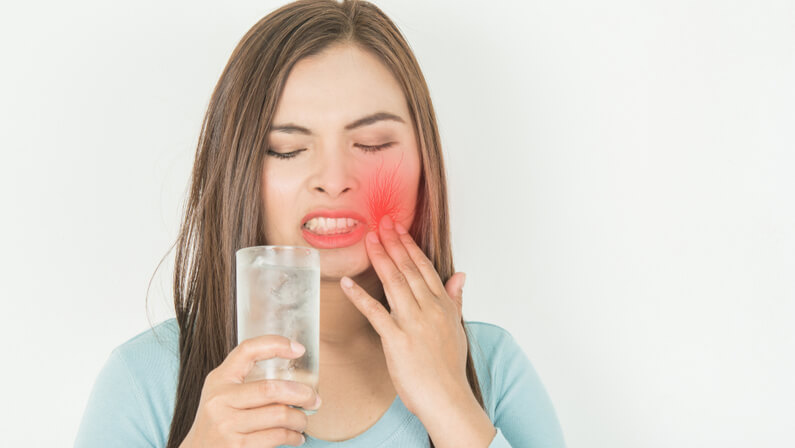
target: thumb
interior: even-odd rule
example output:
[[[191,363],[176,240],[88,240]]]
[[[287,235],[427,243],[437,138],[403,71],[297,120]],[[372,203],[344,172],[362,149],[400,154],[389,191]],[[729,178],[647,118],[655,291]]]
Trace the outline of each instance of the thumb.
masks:
[[[462,272],[457,272],[448,281],[445,286],[447,293],[457,306],[459,317],[462,315],[463,299],[463,288],[466,278],[466,274]]]

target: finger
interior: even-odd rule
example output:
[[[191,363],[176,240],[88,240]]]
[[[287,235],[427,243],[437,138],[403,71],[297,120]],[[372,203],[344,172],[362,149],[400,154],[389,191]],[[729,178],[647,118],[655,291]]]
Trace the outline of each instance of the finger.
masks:
[[[398,316],[412,319],[420,310],[419,304],[416,300],[409,284],[406,278],[395,265],[383,246],[381,245],[377,232],[368,232],[366,239],[367,241],[366,246],[368,255],[375,270],[383,285],[385,292],[390,300],[390,306],[394,305]]]
[[[455,273],[448,281],[445,285],[447,293],[454,303],[458,313],[459,318],[462,317],[463,299],[463,286],[465,281],[466,275],[465,273]]]
[[[391,338],[394,333],[399,329],[393,317],[386,310],[382,304],[372,297],[360,286],[347,276],[342,278],[340,283],[344,292],[354,305],[368,320],[379,335],[383,338]]]
[[[421,248],[417,244],[403,226],[397,223],[395,227],[400,239],[404,246],[407,252],[422,275],[428,288],[435,296],[439,297],[445,288],[434,265],[428,258]]]
[[[299,446],[303,444],[305,439],[301,433],[285,428],[273,428],[246,434],[244,437],[242,448],[249,448],[277,447],[282,445]]]
[[[238,409],[248,409],[260,407],[276,403],[281,403],[311,409],[315,404],[318,395],[310,386],[296,381],[286,380],[267,379],[241,384],[229,385],[225,390],[228,406]]]
[[[285,359],[293,359],[298,358],[304,354],[305,350],[296,340],[296,346],[302,347],[300,351],[295,351],[291,345],[291,339],[278,335],[263,335],[252,338],[243,341],[231,351],[222,364],[215,369],[216,375],[227,382],[243,383],[246,377],[253,367],[256,361],[277,357]]]
[[[243,410],[236,410],[232,413],[237,432],[244,434],[263,430],[268,428],[283,427],[299,432],[303,432],[307,425],[307,416],[303,411],[296,409],[284,404],[275,404],[267,406],[251,409]]]
[[[438,300],[439,294],[434,294],[429,288],[422,274],[413,260],[408,253],[403,242],[399,239],[399,234],[395,231],[393,222],[388,214],[382,218],[380,233],[382,245],[396,267],[405,278],[408,283],[413,296],[422,310],[427,307],[430,301]]]

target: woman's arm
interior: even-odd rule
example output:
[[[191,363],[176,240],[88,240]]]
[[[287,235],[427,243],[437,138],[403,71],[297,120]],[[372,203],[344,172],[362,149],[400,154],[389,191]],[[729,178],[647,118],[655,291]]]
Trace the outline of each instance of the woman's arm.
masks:
[[[500,331],[495,346],[494,373],[494,388],[497,400],[495,409],[494,424],[498,431],[489,448],[564,448],[565,444],[561,427],[551,400],[536,371],[522,348],[507,330],[497,327]]]

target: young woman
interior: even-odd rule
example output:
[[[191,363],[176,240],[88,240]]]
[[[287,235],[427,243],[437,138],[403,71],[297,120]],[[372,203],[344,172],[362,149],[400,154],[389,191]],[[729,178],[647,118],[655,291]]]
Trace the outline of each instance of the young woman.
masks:
[[[410,48],[394,24],[373,4],[356,1],[310,0],[288,4],[265,17],[246,34],[233,53],[213,93],[203,125],[178,244],[174,281],[176,316],[126,342],[113,351],[94,386],[75,446],[228,447],[261,447],[294,446],[351,448],[432,446],[439,447],[563,447],[563,438],[552,404],[527,357],[509,333],[496,325],[462,320],[463,274],[454,271],[450,243],[445,174],[438,131],[428,88]],[[268,335],[237,343],[235,312],[235,250],[256,245],[317,246],[321,256],[320,376],[317,390],[297,382],[269,380],[242,382],[257,359],[300,357],[304,350],[282,336]],[[310,417],[289,405],[319,410]]]

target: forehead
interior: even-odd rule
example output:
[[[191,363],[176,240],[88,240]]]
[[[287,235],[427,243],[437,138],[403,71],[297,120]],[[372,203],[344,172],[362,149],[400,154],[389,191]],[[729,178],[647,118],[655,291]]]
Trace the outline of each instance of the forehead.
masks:
[[[374,55],[353,45],[334,45],[319,54],[301,59],[294,66],[289,74],[277,106],[274,123],[292,122],[316,128],[329,127],[340,127],[365,115],[380,111],[387,111],[398,115],[410,122],[405,96],[397,81],[387,67]]]

